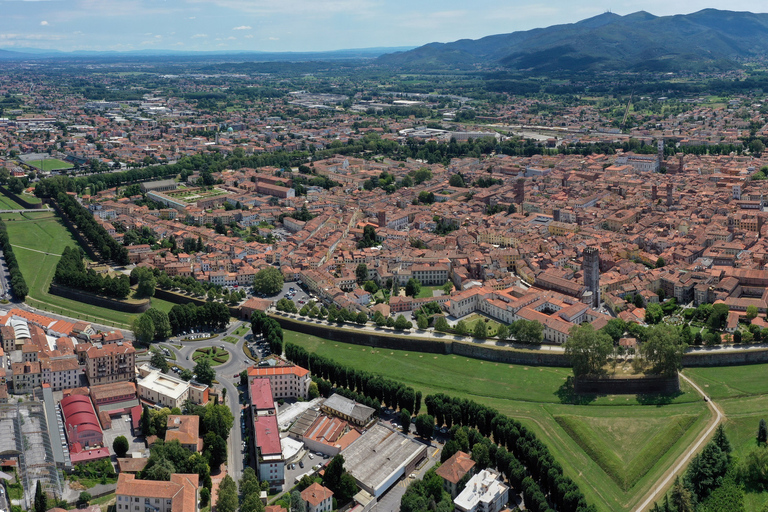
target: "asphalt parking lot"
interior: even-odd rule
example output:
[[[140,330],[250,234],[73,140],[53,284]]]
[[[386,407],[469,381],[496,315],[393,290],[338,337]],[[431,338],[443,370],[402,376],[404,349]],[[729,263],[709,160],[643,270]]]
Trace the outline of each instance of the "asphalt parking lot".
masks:
[[[113,418],[111,429],[104,429],[104,443],[112,452],[112,445],[115,439],[122,434],[129,442],[129,454],[133,452],[144,452],[146,448],[143,438],[134,437],[129,414],[124,414],[120,416]]]

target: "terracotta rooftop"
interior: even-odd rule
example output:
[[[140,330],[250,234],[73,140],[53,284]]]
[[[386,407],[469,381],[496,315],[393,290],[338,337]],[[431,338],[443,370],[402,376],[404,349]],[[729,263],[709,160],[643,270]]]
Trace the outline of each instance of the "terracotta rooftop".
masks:
[[[436,470],[436,474],[446,480],[456,485],[475,465],[475,463],[468,454],[461,451],[458,451]]]

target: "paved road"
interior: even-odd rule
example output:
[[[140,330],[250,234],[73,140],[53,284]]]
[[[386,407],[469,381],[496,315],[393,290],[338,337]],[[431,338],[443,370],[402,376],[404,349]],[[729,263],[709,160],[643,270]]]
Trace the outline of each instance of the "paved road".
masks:
[[[672,482],[673,478],[679,475],[689,462],[692,457],[698,452],[702,445],[706,442],[723,419],[725,417],[721,410],[702,389],[686,376],[681,373],[678,375],[690,384],[704,399],[715,415],[714,421],[710,425],[707,430],[700,434],[695,443],[679,458],[677,463],[671,470],[667,472],[665,477],[655,485],[650,494],[643,502],[634,509],[635,512],[641,512],[649,508],[653,502],[660,501],[666,491],[667,486]]]
[[[220,333],[213,339],[182,341],[175,337],[160,345],[174,353],[177,359],[171,363],[183,368],[193,370],[195,363],[192,359],[192,355],[197,348],[212,346],[218,347],[223,346],[231,355],[227,362],[215,367],[218,382],[220,387],[226,389],[226,402],[233,414],[234,422],[229,438],[228,465],[228,473],[236,482],[241,478],[244,467],[244,455],[242,447],[242,434],[240,424],[240,418],[242,405],[239,399],[239,377],[233,377],[254,363],[243,353],[243,346],[246,342],[245,337],[234,336],[233,332],[243,325],[250,325],[246,322],[236,321],[230,324],[224,332]],[[222,340],[228,336],[232,336],[238,339],[237,343],[229,343]],[[182,349],[177,349],[174,345],[182,345]],[[250,334],[249,330],[246,335]]]

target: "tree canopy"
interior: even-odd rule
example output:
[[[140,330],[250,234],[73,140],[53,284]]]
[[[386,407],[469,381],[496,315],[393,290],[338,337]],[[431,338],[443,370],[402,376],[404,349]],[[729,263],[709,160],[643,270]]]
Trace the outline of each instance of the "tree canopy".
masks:
[[[258,293],[262,293],[266,295],[274,295],[280,292],[284,283],[284,278],[282,273],[279,269],[269,266],[258,271],[254,278],[254,290]]]
[[[565,353],[572,363],[575,376],[601,374],[609,356],[613,349],[613,345],[610,336],[602,332],[595,331],[594,327],[588,323],[578,326],[571,327],[570,338],[565,344]]]

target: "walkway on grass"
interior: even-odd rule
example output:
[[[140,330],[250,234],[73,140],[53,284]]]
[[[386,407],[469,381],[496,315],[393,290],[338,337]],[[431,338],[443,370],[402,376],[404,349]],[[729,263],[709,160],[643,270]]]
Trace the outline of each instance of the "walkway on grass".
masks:
[[[666,476],[651,489],[650,494],[641,504],[634,509],[635,512],[641,512],[650,507],[653,503],[661,500],[667,488],[675,477],[679,475],[692,458],[709,438],[725,416],[720,409],[701,388],[685,375],[679,372],[679,376],[690,384],[704,399],[707,403],[709,407],[715,414],[715,419],[705,431],[699,436],[695,442],[679,459],[677,463],[672,469],[667,472]]]
[[[16,248],[30,251],[46,255],[55,256],[59,257],[62,254],[58,254],[46,252],[26,247],[14,244],[11,244],[12,247]],[[1,210],[0,213],[2,213]]]

